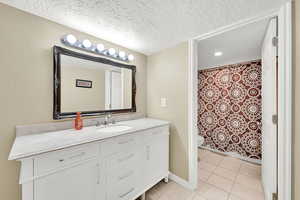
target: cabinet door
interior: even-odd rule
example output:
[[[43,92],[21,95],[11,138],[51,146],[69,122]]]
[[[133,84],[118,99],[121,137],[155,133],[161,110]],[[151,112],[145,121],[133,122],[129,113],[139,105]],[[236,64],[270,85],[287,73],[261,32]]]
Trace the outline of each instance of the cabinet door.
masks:
[[[150,133],[144,138],[147,140],[145,149],[146,153],[145,170],[146,181],[146,185],[153,184],[159,180],[167,176],[169,168],[169,137],[168,133],[164,132],[153,132],[155,133]]]
[[[35,199],[40,200],[102,200],[104,195],[104,191],[101,191],[100,185],[102,182],[99,175],[100,171],[99,166],[95,158],[95,160],[85,162],[71,167],[37,179],[34,181],[34,185]]]

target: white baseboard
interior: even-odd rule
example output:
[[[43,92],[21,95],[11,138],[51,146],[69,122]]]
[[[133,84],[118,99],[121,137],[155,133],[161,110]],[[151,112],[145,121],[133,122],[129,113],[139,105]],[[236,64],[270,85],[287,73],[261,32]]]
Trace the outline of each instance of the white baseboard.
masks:
[[[181,178],[170,172],[169,175],[169,179],[170,179],[180,185],[190,190],[194,190],[193,186],[187,181]]]

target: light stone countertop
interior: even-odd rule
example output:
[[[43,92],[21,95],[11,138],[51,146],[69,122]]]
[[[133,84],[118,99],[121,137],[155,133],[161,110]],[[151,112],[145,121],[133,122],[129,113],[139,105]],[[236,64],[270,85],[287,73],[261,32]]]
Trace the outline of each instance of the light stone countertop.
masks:
[[[115,125],[123,125],[128,126],[133,128],[126,131],[119,132],[113,133],[100,133],[96,131],[100,127],[93,126],[85,127],[81,130],[78,131],[73,129],[61,130],[63,131],[48,132],[37,134],[21,136],[16,137],[11,150],[8,160],[17,160],[28,157],[43,153],[73,146],[87,143],[101,140],[117,136],[136,132],[156,127],[168,125],[170,122],[149,118],[141,118],[143,119],[132,120],[119,122]]]

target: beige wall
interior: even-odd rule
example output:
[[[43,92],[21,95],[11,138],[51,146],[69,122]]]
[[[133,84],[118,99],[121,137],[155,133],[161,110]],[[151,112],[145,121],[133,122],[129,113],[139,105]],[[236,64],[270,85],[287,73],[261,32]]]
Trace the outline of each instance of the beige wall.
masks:
[[[88,111],[101,110],[105,110],[105,69],[93,69],[81,67],[63,66],[61,68],[61,112],[71,112]],[[76,79],[88,80],[92,81],[92,88],[88,88],[76,87]]]
[[[118,46],[63,26],[10,7],[0,3],[0,42],[1,46],[0,51],[0,78],[1,82],[0,87],[0,155],[0,199],[15,200],[20,199],[20,188],[18,184],[19,166],[16,161],[7,161],[8,155],[15,136],[15,125],[28,124],[52,121],[52,105],[53,101],[52,90],[53,67],[52,54],[52,45],[61,45],[59,40],[61,36],[67,33],[71,33],[75,35],[79,38],[87,38],[95,42],[103,42],[105,46],[120,48]],[[135,56],[135,60],[132,64],[137,65],[137,73],[136,77],[137,85],[137,111],[146,114],[146,56],[129,50],[125,48],[121,48]]]
[[[187,85],[188,71],[188,43],[184,42],[172,48],[164,50],[148,57],[147,72],[147,113],[149,117],[153,117],[170,121],[171,123],[170,148],[170,170],[175,174],[187,180],[188,178],[188,127],[187,123],[188,115],[188,97],[187,99],[188,91]],[[161,97],[167,97],[167,107],[160,107],[160,101]]]
[[[293,15],[294,13],[293,20],[294,20],[293,25],[293,45],[294,49],[293,60],[294,61],[293,66],[293,74],[294,86],[293,90],[294,96],[293,102],[294,101],[293,126],[293,131],[294,135],[293,140],[294,144],[293,145],[293,194],[293,200],[299,200],[300,198],[300,156],[300,112],[300,0],[296,0],[294,6]]]

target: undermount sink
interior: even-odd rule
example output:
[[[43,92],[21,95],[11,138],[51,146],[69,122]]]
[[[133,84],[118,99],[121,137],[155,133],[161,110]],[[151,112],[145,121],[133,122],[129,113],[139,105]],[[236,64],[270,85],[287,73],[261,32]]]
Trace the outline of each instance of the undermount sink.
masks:
[[[110,126],[96,129],[98,130],[96,131],[103,133],[107,133],[120,132],[129,130],[133,127],[126,126],[124,125],[117,125],[113,126]]]

